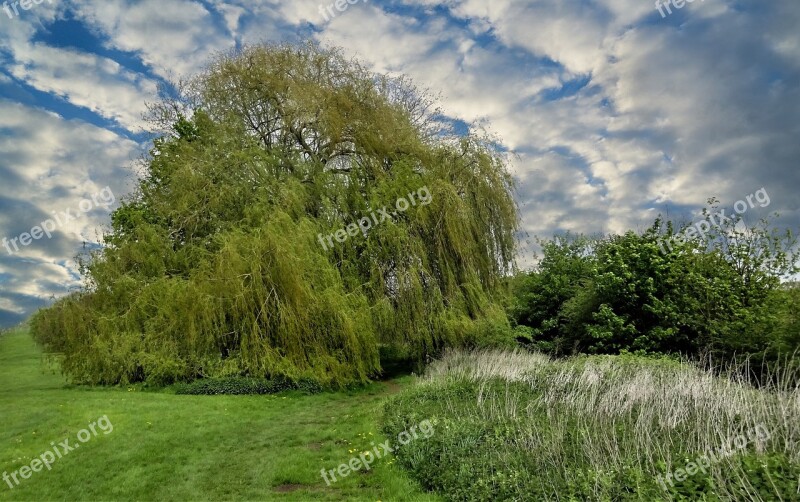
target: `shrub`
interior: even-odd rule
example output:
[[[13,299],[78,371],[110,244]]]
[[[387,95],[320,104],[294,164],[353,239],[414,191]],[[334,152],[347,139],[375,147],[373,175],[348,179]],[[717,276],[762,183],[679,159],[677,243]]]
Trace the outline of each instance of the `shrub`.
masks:
[[[672,226],[658,219],[647,231],[592,239],[581,236],[558,237],[543,243],[544,257],[534,270],[515,278],[513,288],[515,299],[510,312],[515,323],[530,329],[529,346],[559,356],[577,353],[616,354],[623,352],[694,355],[709,354],[717,361],[726,361],[735,356],[749,355],[772,363],[800,348],[800,331],[795,313],[798,305],[797,287],[781,286],[780,277],[795,272],[800,254],[790,255],[794,241],[790,233],[784,238],[766,221],[742,231],[735,220],[711,234],[709,242],[697,240],[671,243],[669,249],[662,243],[673,235]]]
[[[276,379],[270,380],[239,377],[229,377],[231,378],[201,379],[188,383],[178,384],[175,388],[176,394],[189,395],[255,395],[274,394],[285,391],[296,390],[308,393],[318,393],[324,389],[318,383],[311,380],[302,380],[294,381],[286,379]]]

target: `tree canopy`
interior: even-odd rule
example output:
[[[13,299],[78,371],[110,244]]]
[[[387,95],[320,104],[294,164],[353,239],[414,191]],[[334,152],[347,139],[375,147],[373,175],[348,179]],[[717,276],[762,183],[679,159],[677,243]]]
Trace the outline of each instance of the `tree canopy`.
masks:
[[[76,381],[93,383],[174,382],[208,376],[305,377],[333,386],[365,380],[381,372],[380,353],[399,353],[421,359],[449,345],[479,345],[484,332],[506,334],[507,322],[501,306],[503,277],[512,271],[518,218],[505,156],[488,137],[475,134],[456,135],[443,126],[433,101],[403,78],[376,75],[338,50],[314,45],[259,45],[219,55],[175,94],[151,105],[150,117],[159,131],[135,190],[112,215],[112,227],[103,247],[84,262],[86,288],[37,313],[31,324],[35,338],[61,360],[62,369]]]

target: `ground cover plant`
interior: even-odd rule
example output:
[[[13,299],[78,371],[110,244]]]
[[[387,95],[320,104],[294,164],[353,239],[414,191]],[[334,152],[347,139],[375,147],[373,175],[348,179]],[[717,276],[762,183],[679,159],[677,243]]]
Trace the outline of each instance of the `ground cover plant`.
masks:
[[[397,459],[426,487],[436,490],[449,500],[474,501],[497,500],[760,500],[798,500],[800,493],[800,388],[779,377],[771,384],[756,390],[733,372],[726,379],[681,361],[630,356],[594,356],[555,360],[543,355],[520,352],[453,352],[430,366],[426,378],[385,405],[384,430],[389,436],[422,419],[432,420],[438,432],[428,441],[411,444]]]
[[[176,394],[193,395],[252,395],[275,394],[281,392],[294,390],[309,393],[319,393],[324,389],[314,380],[304,380],[294,381],[283,378],[269,380],[238,377],[216,378],[195,380],[188,383],[181,383],[174,386]]]

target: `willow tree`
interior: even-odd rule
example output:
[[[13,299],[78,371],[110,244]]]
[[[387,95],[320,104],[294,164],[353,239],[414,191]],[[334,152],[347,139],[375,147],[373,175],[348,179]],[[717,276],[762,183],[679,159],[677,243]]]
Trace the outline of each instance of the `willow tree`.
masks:
[[[422,359],[449,345],[487,343],[488,338],[503,338],[507,322],[500,306],[503,278],[513,266],[517,214],[506,159],[493,142],[476,134],[456,135],[443,128],[431,100],[403,79],[375,75],[337,50],[308,45],[256,45],[218,56],[174,98],[151,105],[151,117],[160,129],[135,191],[112,216],[112,230],[105,238],[106,246],[85,263],[86,288],[36,315],[32,324],[36,339],[61,359],[62,369],[75,380],[102,384],[148,380],[161,383],[210,376],[242,375],[268,377],[310,378],[333,385],[366,380],[380,372],[382,347]]]

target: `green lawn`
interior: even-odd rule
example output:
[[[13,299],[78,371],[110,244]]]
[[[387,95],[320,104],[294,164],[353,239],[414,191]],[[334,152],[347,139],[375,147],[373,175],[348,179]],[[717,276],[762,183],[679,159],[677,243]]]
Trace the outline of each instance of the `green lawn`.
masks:
[[[424,492],[389,457],[378,460],[369,472],[358,471],[328,487],[320,475],[321,468],[333,469],[352,458],[350,450],[384,440],[379,425],[383,403],[392,392],[409,385],[410,379],[374,384],[358,392],[313,395],[287,394],[275,396],[185,396],[127,388],[90,388],[69,386],[62,377],[45,368],[39,351],[26,332],[17,330],[0,336],[0,475],[13,473],[64,440],[80,447],[52,463],[52,470],[35,471],[13,488],[0,479],[0,500],[306,500],[423,501],[440,499]],[[76,434],[105,415],[114,427],[108,435],[97,427],[98,435],[81,444]]]

